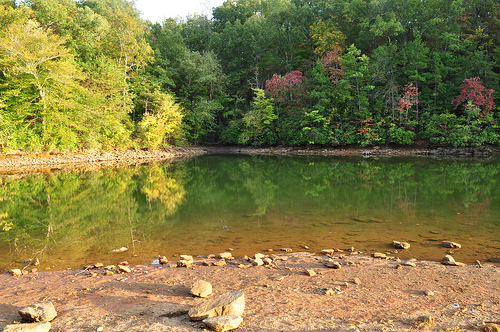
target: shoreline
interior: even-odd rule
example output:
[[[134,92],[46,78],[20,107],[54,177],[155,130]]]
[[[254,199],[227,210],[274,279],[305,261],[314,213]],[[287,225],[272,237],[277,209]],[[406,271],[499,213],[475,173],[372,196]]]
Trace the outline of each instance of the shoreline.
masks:
[[[229,146],[196,146],[176,147],[164,150],[156,150],[152,151],[135,149],[123,150],[93,150],[67,151],[47,153],[32,153],[17,152],[6,154],[0,154],[0,175],[8,175],[38,173],[51,173],[59,171],[88,171],[95,170],[105,167],[119,167],[169,161],[174,161],[206,155],[223,154],[230,154],[260,156],[345,156],[370,158],[385,157],[402,157],[406,156],[419,157],[448,158],[475,158],[487,159],[500,157],[500,147],[494,146],[466,147],[457,148],[449,147],[430,147],[414,145],[415,146],[378,146],[366,148],[358,146],[336,147],[267,147]]]
[[[177,267],[178,263],[173,261],[163,265],[131,265],[128,273],[106,273],[104,268],[85,271],[70,270],[43,272],[16,277],[0,274],[0,280],[4,290],[0,295],[0,328],[16,320],[17,309],[35,302],[53,302],[59,316],[51,323],[54,331],[95,331],[102,327],[104,331],[161,331],[184,332],[207,331],[201,322],[191,322],[186,312],[193,306],[205,300],[190,295],[190,289],[196,280],[205,280],[213,285],[214,293],[211,298],[229,292],[244,291],[246,304],[242,325],[236,330],[241,332],[260,331],[271,332],[288,331],[416,331],[424,328],[429,331],[496,331],[500,322],[500,268],[489,264],[478,266],[448,266],[435,262],[411,260],[405,261],[381,259],[365,255],[314,255],[310,253],[299,252],[268,255],[274,264],[257,266],[240,259],[225,259],[225,264],[215,265],[223,259],[195,259],[191,267]],[[333,260],[340,264],[341,268],[328,268],[324,263]]]

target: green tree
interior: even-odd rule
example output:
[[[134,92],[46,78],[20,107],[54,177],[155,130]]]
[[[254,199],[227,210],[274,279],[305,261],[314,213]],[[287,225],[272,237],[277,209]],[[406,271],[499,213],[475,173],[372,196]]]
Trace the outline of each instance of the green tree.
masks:
[[[275,125],[274,121],[278,118],[274,111],[274,100],[267,97],[264,90],[260,89],[254,89],[255,97],[251,105],[251,110],[244,115],[243,120],[245,127],[240,138],[240,142],[245,144],[260,145],[264,144],[269,145],[275,144],[277,141],[277,136],[274,129]]]
[[[22,24],[11,24],[2,34],[0,41],[0,66],[7,83],[3,85],[6,95],[12,98],[19,94],[25,95],[22,99],[26,101],[30,100],[31,105],[25,108],[17,102],[9,101],[10,107],[5,111],[16,113],[12,117],[16,119],[19,124],[36,131],[41,139],[40,143],[49,148],[59,146],[74,147],[77,143],[75,131],[79,125],[72,114],[78,110],[73,94],[79,89],[78,81],[83,77],[73,62],[73,56],[67,48],[63,46],[65,40],[54,34],[49,30],[43,29],[37,21],[29,20]]]
[[[151,110],[145,114],[139,125],[143,131],[144,141],[148,148],[152,149],[156,149],[161,146],[168,147],[170,143],[175,143],[181,136],[181,123],[183,115],[181,106],[175,102],[174,97],[171,95],[158,92],[154,94],[155,99],[151,107]]]

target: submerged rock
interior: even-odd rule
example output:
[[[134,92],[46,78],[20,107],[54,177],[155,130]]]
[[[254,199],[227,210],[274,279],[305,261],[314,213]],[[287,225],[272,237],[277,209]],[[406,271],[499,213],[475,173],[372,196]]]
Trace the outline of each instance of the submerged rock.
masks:
[[[442,244],[443,247],[448,248],[454,248],[458,249],[461,248],[461,244],[455,243],[457,242],[447,241],[443,241]]]
[[[403,249],[405,250],[410,248],[410,244],[406,242],[393,241],[393,245],[395,249]]]
[[[228,315],[235,315],[240,316],[243,314],[245,307],[245,298],[243,292],[230,292],[222,295],[218,297],[213,299],[207,300],[195,306],[190,309],[188,314],[191,320],[197,321],[212,317]]]

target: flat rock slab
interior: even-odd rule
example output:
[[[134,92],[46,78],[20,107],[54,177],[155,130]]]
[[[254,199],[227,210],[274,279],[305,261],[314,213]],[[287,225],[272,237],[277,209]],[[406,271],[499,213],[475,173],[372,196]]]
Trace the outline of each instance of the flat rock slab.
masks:
[[[46,303],[39,303],[30,305],[19,310],[18,312],[22,319],[29,322],[49,322],[53,320],[57,315],[56,309],[51,301]]]
[[[3,332],[48,332],[51,328],[51,323],[49,322],[40,322],[38,323],[14,324],[8,325],[3,329]]]
[[[238,328],[242,322],[243,318],[237,315],[227,315],[223,316],[208,318],[203,320],[203,323],[210,328],[217,332],[224,332],[232,330]]]
[[[208,300],[197,305],[191,308],[188,313],[191,320],[198,321],[213,317],[219,316],[230,315],[236,315],[240,316],[243,314],[245,307],[245,300],[243,292],[230,292],[222,295],[216,298]]]

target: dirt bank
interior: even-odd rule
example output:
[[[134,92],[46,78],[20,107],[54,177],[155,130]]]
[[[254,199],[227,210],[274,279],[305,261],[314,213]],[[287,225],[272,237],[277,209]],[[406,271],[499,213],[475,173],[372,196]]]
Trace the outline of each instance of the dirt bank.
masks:
[[[383,260],[361,255],[347,256],[335,260],[342,264],[342,269],[331,269],[322,265],[329,257],[305,253],[291,253],[273,256],[276,267],[253,266],[248,268],[239,268],[236,261],[230,261],[224,266],[206,266],[202,262],[215,262],[216,260],[197,259],[193,268],[172,268],[168,265],[154,266],[134,266],[131,273],[106,275],[101,270],[92,270],[97,274],[89,277],[85,271],[41,272],[18,277],[0,274],[0,327],[18,320],[17,309],[38,301],[52,301],[59,315],[52,323],[52,331],[97,331],[101,326],[103,331],[204,331],[203,323],[190,321],[186,312],[189,308],[203,300],[190,295],[190,288],[195,281],[201,279],[212,283],[215,296],[231,291],[244,291],[246,300],[244,321],[238,331],[414,331],[424,328],[429,331],[480,331],[495,323],[500,325],[500,268],[492,265],[455,267],[442,265],[436,262],[417,261],[413,267],[394,260]],[[311,277],[305,273],[306,268],[314,270],[317,274]],[[327,289],[333,290],[332,295],[325,295]]]

